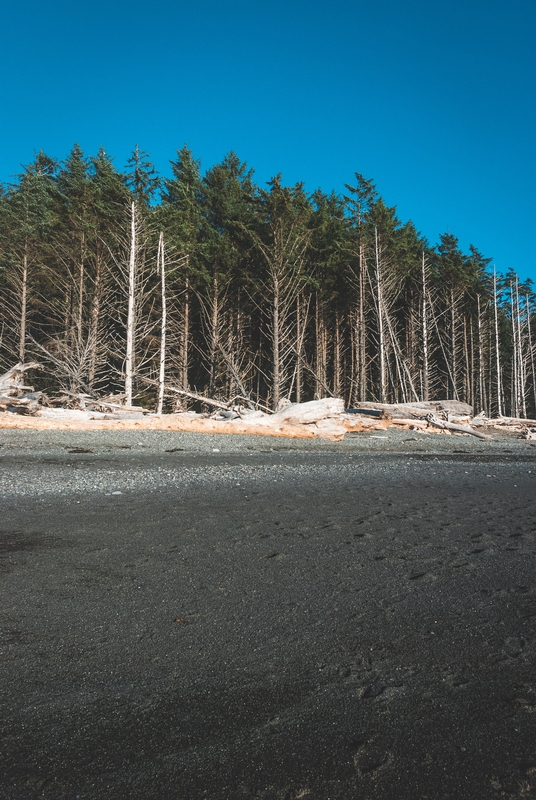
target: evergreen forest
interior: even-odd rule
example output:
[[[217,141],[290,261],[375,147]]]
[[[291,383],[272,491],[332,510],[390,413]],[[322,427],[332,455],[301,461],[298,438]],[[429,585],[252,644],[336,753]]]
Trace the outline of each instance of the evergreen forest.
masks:
[[[393,403],[456,398],[491,416],[536,417],[535,343],[536,297],[529,282],[521,282],[513,270],[499,275],[475,245],[463,252],[455,235],[444,232],[434,246],[384,202],[373,182],[358,173],[343,194],[305,191],[304,184],[285,186],[279,174],[263,187],[255,184],[253,171],[232,152],[204,173],[188,146],[181,148],[171,163],[171,177],[159,177],[147,154],[136,147],[122,173],[103,149],[90,158],[76,145],[61,164],[40,152],[0,194],[0,367],[5,370],[17,363],[39,362],[32,380],[47,391],[123,396],[126,402],[170,411],[178,408],[174,387],[216,399],[242,398],[259,407],[275,409],[283,398],[295,402],[330,396],[342,397],[347,408],[361,400]]]

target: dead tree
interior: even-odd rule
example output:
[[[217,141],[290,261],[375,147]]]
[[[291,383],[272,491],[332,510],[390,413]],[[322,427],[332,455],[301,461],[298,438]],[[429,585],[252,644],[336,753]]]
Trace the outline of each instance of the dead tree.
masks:
[[[135,333],[136,319],[135,312],[137,267],[138,229],[139,225],[137,215],[136,204],[132,200],[130,212],[130,240],[128,270],[128,305],[126,329],[125,377],[125,401],[127,406],[132,406],[133,390],[133,380],[135,361]]]
[[[259,281],[258,297],[262,297],[262,301],[255,300],[258,309],[265,320],[265,330],[269,339],[271,354],[271,373],[272,405],[275,411],[289,386],[296,356],[296,302],[304,282],[304,264],[311,233],[306,224],[310,211],[308,207],[295,204],[294,190],[283,189],[275,179],[271,192],[266,194],[267,216],[264,237],[253,231],[249,231],[252,240],[264,263],[263,277]]]
[[[421,277],[421,330],[422,352],[422,399],[427,402],[430,398],[430,394],[429,373],[430,369],[429,358],[429,319],[428,290],[427,283],[428,277],[424,250],[422,254]]]
[[[165,252],[163,232],[160,232],[158,245],[157,266],[157,270],[160,274],[161,282],[161,322],[160,345],[159,374],[159,379],[157,405],[157,414],[162,414],[163,408],[165,380],[166,356],[167,309],[166,302],[166,273]]]
[[[499,417],[503,415],[502,394],[501,368],[500,359],[500,344],[499,337],[498,314],[498,298],[497,285],[496,270],[494,267],[493,278],[493,295],[494,317],[495,349],[496,386],[497,413]]]

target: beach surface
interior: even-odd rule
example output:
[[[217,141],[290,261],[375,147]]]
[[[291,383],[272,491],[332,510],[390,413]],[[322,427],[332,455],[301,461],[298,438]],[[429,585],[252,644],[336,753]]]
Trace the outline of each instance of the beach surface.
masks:
[[[470,437],[394,431],[348,435],[340,442],[163,431],[69,431],[0,429],[1,760],[0,796],[9,800],[161,800],[298,800],[425,800],[489,800],[536,797],[536,447],[530,442],[499,434],[487,442]]]

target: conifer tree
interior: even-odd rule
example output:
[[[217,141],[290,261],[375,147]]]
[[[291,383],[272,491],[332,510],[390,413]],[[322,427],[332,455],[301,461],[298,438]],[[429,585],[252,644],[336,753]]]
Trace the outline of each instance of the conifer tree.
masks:
[[[40,298],[45,292],[45,281],[42,270],[47,254],[47,249],[54,221],[54,203],[56,194],[55,179],[57,163],[41,151],[18,177],[18,183],[10,185],[2,200],[2,219],[1,234],[4,272],[4,288],[0,299],[2,316],[4,321],[3,346],[8,354],[16,357],[21,363],[25,363],[29,339],[37,332],[31,326],[38,320],[40,309]]]

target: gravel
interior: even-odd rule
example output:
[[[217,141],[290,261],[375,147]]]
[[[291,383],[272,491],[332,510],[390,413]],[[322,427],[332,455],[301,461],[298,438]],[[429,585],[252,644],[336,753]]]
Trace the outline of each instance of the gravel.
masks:
[[[0,431],[0,477],[3,499],[0,538],[0,683],[2,687],[0,796],[14,800],[163,800],[176,797],[203,800],[366,797],[375,800],[477,800],[534,796],[536,723],[536,586],[534,542],[536,451],[531,443],[503,435],[490,440],[395,431],[346,437],[343,443],[151,431],[5,431]]]
[[[344,474],[361,466],[378,473],[391,468],[393,457],[410,468],[413,460],[432,459],[467,460],[472,463],[530,461],[536,458],[536,449],[533,443],[502,434],[486,441],[467,436],[432,434],[428,435],[391,429],[384,434],[350,434],[341,442],[235,435],[218,435],[183,432],[148,431],[62,431],[0,430],[0,492],[3,497],[99,493],[112,496],[122,492],[151,491],[167,488],[185,491],[193,484],[220,482],[232,484],[242,480],[292,480],[307,475]]]

